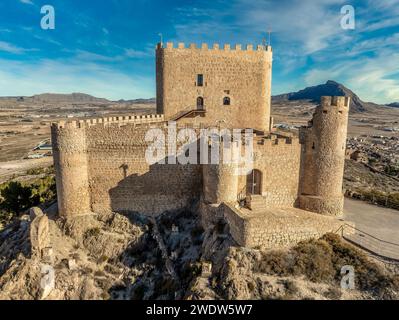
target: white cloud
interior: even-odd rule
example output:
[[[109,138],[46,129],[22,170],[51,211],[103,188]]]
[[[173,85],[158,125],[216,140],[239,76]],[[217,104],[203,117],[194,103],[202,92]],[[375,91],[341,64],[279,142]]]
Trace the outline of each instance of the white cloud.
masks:
[[[52,60],[40,60],[33,63],[0,59],[0,96],[5,96],[32,95],[45,92],[61,93],[82,92],[94,95],[94,96],[117,100],[122,98],[127,99],[143,97],[154,97],[152,77],[131,76],[106,66],[104,66],[91,62],[74,59]]]
[[[34,4],[33,1],[29,0],[19,0],[20,2],[24,4],[28,4],[33,5]]]
[[[132,49],[125,49],[124,52],[125,56],[131,58],[140,58],[153,56],[154,52],[153,54],[154,49],[145,51]]]
[[[189,16],[190,19],[184,19],[184,23],[179,22],[175,24],[177,36],[181,38],[189,38],[194,34],[207,34],[221,38],[233,38],[252,39],[257,38],[260,43],[262,33],[266,33],[267,29],[271,28],[273,32],[272,38],[278,38],[279,42],[294,47],[303,54],[310,54],[325,48],[332,43],[336,44],[342,34],[340,23],[341,16],[340,9],[345,0],[323,0],[319,1],[307,0],[280,1],[276,3],[272,1],[256,0],[251,1],[243,0],[238,0],[220,10],[214,10],[208,14],[210,18],[200,21],[195,19],[198,9],[192,11],[191,15],[187,13],[187,9],[178,11],[184,13],[183,17]],[[228,25],[223,21],[228,18],[233,21]]]
[[[36,51],[38,49],[26,49],[19,47],[7,42],[1,41],[0,42],[0,51],[16,54],[22,54],[26,52],[32,51]]]
[[[307,85],[312,85],[322,83],[329,79],[341,81],[352,90],[359,95],[361,99],[378,103],[387,103],[395,101],[399,101],[399,79],[398,77],[399,53],[390,49],[381,50],[377,57],[365,57],[344,61],[335,65],[334,67],[326,68],[318,68],[308,71],[305,76],[305,81]]]

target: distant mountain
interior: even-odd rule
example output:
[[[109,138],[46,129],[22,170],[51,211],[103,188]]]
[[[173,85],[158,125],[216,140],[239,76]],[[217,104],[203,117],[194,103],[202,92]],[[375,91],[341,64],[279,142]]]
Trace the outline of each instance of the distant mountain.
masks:
[[[47,93],[30,96],[10,96],[0,97],[0,101],[5,100],[29,103],[61,103],[59,102],[68,103],[113,103],[111,102],[130,104],[156,104],[156,98],[140,99],[136,99],[126,100],[122,99],[117,101],[111,101],[104,98],[98,98],[88,94],[80,93],[65,94]]]
[[[293,92],[274,96],[272,97],[273,101],[278,102],[286,100],[310,100],[316,103],[320,102],[320,96],[347,96],[351,98],[351,112],[363,112],[373,108],[373,107],[377,106],[376,104],[362,101],[355,93],[341,84],[332,80],[328,80],[325,84],[318,85],[316,86],[308,87],[297,92]]]
[[[399,102],[395,102],[393,103],[387,104],[388,107],[399,108]]]
[[[90,103],[88,102],[97,103],[106,103],[110,101],[108,100],[103,98],[99,98],[86,94],[82,93],[62,94],[45,93],[43,94],[35,95],[29,98],[35,102],[46,102],[50,103],[65,102],[76,103],[81,102]]]
[[[117,101],[117,102],[122,103],[139,104],[155,104],[156,102],[156,98],[149,98],[147,99],[138,99],[126,100],[122,99]]]

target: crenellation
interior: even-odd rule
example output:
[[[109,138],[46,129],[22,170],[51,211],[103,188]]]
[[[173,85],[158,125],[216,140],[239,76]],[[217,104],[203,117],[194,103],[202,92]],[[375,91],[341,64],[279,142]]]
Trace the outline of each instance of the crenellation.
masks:
[[[199,47],[196,43],[191,43],[187,45],[183,42],[179,42],[176,44],[172,42],[167,42],[166,45],[158,43],[155,50],[168,49],[172,49],[176,50],[180,49],[191,50],[202,50],[206,51],[210,50],[223,51],[229,51],[233,50],[237,51],[266,51],[271,52],[273,48],[269,45],[256,45],[254,50],[254,44],[249,44],[245,45],[245,49],[241,44],[236,44],[232,46],[231,44],[225,44],[221,45],[217,43],[212,44],[211,48],[207,43],[201,43]]]
[[[59,120],[61,121],[51,123],[51,127],[62,128],[76,128],[89,127],[95,125],[101,124],[105,125],[110,124],[126,124],[131,122],[137,124],[141,123],[162,122],[164,121],[164,116],[157,114],[152,114],[150,115],[142,115],[136,116],[138,115],[130,116],[132,115],[118,116],[99,118],[84,119],[74,120]]]

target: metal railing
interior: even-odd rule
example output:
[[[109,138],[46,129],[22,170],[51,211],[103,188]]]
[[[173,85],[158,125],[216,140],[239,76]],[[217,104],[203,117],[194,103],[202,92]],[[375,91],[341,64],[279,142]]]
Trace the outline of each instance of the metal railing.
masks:
[[[397,262],[399,262],[399,244],[381,239],[361,230],[354,227],[348,224],[343,224],[337,231],[344,239],[353,244],[367,251],[373,255],[386,259]]]
[[[246,207],[247,205],[247,187],[245,186],[237,195],[237,202],[239,203],[240,207]]]
[[[173,115],[170,119],[172,121],[176,121],[182,118],[192,112],[205,112],[205,106],[200,106],[194,107],[190,106],[192,107],[188,107],[180,111]]]

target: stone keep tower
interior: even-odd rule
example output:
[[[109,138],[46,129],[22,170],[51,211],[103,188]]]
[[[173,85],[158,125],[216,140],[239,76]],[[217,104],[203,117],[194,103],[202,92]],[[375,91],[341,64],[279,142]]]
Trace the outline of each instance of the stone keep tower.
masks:
[[[300,208],[306,210],[329,215],[341,215],[343,212],[343,204],[344,198],[342,189],[345,159],[345,155],[347,132],[350,98],[346,97],[321,97],[321,104],[317,107],[309,126],[301,128],[300,132],[302,148],[301,165],[301,180],[299,203]]]
[[[180,117],[181,121],[193,121],[192,117],[201,116],[200,122],[210,126],[216,126],[218,121],[224,121],[226,126],[236,128],[252,128],[263,131],[269,131],[270,125],[272,47],[259,45],[255,49],[251,44],[242,49],[240,44],[232,48],[228,44],[221,48],[215,43],[211,49],[205,43],[198,49],[194,43],[187,48],[184,43],[179,43],[176,48],[171,42],[165,45],[158,44],[156,50],[157,114],[165,114],[165,120],[176,120]]]

